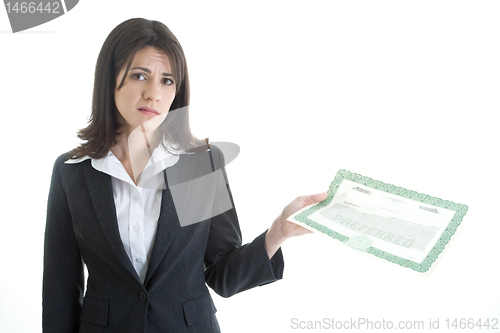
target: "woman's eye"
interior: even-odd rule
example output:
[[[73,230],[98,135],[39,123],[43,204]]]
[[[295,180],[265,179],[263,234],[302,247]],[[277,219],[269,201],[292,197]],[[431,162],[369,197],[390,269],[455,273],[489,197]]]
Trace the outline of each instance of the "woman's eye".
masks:
[[[167,85],[173,85],[174,83],[174,81],[172,79],[168,78],[163,78],[163,83]]]
[[[137,80],[144,80],[145,78],[145,76],[143,74],[139,73],[135,74],[133,74],[132,77],[133,78]]]

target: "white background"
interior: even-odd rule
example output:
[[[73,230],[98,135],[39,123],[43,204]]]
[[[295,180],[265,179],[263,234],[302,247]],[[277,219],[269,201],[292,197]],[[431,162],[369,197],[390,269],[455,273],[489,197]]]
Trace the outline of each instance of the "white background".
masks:
[[[446,318],[500,318],[499,257],[500,252],[498,126],[500,79],[500,3],[496,1],[276,1],[227,2],[82,0],[74,9],[58,19],[24,32],[11,34],[6,12],[0,8],[1,82],[1,193],[0,332],[41,332],[41,299],[43,240],[47,197],[53,161],[62,153],[77,146],[76,130],[85,127],[90,110],[95,62],[104,39],[117,24],[136,16],[163,21],[179,39],[187,56],[192,87],[191,120],[193,133],[201,138],[238,143],[242,150],[238,158],[226,167],[246,243],[267,229],[284,206],[296,196],[326,191],[338,170],[344,168],[385,182],[470,206],[461,230],[430,274],[423,276],[370,255],[361,254],[335,240],[309,235],[287,241],[282,247],[286,266],[283,280],[224,299],[213,295],[222,332],[293,332],[292,317],[301,321],[330,319],[341,320],[363,317],[373,321],[425,321],[439,319],[443,330]]]

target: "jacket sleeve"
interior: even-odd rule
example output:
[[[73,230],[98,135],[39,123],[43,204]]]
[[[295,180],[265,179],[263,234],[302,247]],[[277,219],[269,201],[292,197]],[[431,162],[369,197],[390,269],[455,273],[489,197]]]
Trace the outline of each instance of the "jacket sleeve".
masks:
[[[61,170],[64,166],[64,162],[67,158],[66,154],[59,156],[54,165],[48,199],[47,214],[44,247],[44,261],[42,301],[43,307],[42,325],[44,333],[56,332],[61,333],[78,332],[79,326],[79,319],[82,302],[84,283],[83,264],[74,234],[70,210],[66,194],[61,181]]]
[[[270,260],[265,247],[265,232],[249,243],[242,246],[242,241],[240,228],[224,165],[224,157],[221,151],[216,147],[212,149],[215,168],[221,170],[224,178],[225,188],[218,187],[217,192],[227,191],[232,204],[232,208],[212,218],[208,243],[205,255],[205,275],[207,284],[217,293],[223,297],[228,297],[245,290],[281,279],[283,275],[284,264],[281,247]]]

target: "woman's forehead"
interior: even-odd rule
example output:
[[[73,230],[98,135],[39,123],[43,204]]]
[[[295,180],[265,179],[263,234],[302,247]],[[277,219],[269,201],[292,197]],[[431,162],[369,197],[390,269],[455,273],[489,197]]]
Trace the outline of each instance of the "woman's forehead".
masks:
[[[169,57],[164,50],[159,49],[152,46],[148,46],[143,48],[136,53],[133,58],[131,63],[132,67],[135,65],[151,63],[149,64],[161,63],[170,68],[171,66],[170,58]]]

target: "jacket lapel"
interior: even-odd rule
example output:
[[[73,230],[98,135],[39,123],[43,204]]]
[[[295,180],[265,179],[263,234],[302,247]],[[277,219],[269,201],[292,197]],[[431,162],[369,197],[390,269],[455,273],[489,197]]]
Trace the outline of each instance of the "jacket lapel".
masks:
[[[180,224],[178,220],[176,211],[172,197],[169,188],[162,190],[162,196],[161,209],[153,247],[144,284],[146,285],[148,281],[161,262],[173,240],[177,232],[180,228]]]
[[[84,172],[92,203],[100,225],[112,250],[118,260],[108,260],[109,263],[119,271],[123,272],[123,274],[133,281],[140,283],[140,279],[124,249],[123,244],[120,237],[116,215],[116,210],[113,197],[111,180],[111,176],[105,173],[95,170],[90,163],[83,163]]]
[[[177,233],[181,228],[176,209],[169,186],[172,186],[193,179],[194,169],[197,156],[181,154],[177,163],[173,166],[166,169],[167,180],[166,185],[167,188],[162,191],[162,196],[161,209],[159,218],[153,247],[144,284],[145,286],[163,259]]]

